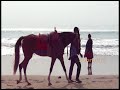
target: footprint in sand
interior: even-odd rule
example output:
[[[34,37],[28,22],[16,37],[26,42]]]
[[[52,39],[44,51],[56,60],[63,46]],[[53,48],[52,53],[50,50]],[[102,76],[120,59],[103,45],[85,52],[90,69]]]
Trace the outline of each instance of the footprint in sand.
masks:
[[[91,82],[95,82],[97,81],[93,81]]]
[[[35,89],[32,87],[25,87],[27,86],[23,87],[23,89]]]
[[[85,78],[88,79],[90,78]]]
[[[4,83],[5,81],[6,80],[1,80],[1,83]]]
[[[14,81],[10,79],[9,79],[8,81]]]
[[[112,80],[107,80],[109,81],[91,81],[94,82],[112,82]]]
[[[38,80],[34,80],[32,81],[39,82],[39,80]]]
[[[45,81],[39,81],[36,83],[43,83]]]
[[[7,86],[12,86],[14,85],[7,84]]]
[[[98,79],[105,79],[105,77],[97,77],[99,78],[95,78]]]
[[[110,80],[107,82],[112,82],[114,80]]]
[[[56,83],[61,83],[58,81],[56,81]]]
[[[45,81],[33,80],[33,82],[39,83],[43,83]]]
[[[25,87],[17,86],[16,90],[17,89],[35,89],[33,87],[29,87],[23,86]]]

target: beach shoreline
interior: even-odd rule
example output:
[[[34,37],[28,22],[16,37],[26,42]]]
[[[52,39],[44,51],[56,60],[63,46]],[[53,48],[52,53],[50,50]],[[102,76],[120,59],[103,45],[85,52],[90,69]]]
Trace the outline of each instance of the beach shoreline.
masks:
[[[48,82],[47,77],[49,76],[35,75],[28,75],[28,80],[31,84],[32,85],[27,85],[27,84],[24,79],[24,77],[21,82],[22,83],[17,84],[17,83],[16,79],[17,80],[19,79],[18,75],[4,75],[0,78],[2,78],[1,83],[1,88],[4,89],[118,89],[119,87],[119,76],[117,75],[84,75],[80,76],[80,78],[82,81],[82,83],[78,83],[72,82],[74,83],[68,83],[68,82],[65,77],[66,76],[61,76],[61,78],[58,78],[58,76],[51,76],[51,81],[52,85],[50,86],[48,86]],[[73,80],[75,80],[75,76],[73,76]]]
[[[51,80],[52,86],[48,86],[48,76],[51,62],[51,58],[49,57],[41,57],[37,55],[33,55],[33,56],[30,61],[27,68],[27,72],[28,80],[32,85],[27,86],[27,84],[24,79],[24,76],[23,76],[22,83],[17,84],[16,81],[17,80],[19,79],[19,68],[17,71],[16,75],[13,75],[14,56],[15,55],[2,55],[2,66],[1,68],[2,72],[1,81],[1,85],[2,89],[118,89],[119,87],[119,62],[118,55],[114,56],[96,55],[94,56],[93,61],[92,71],[92,75],[88,75],[87,62],[86,58],[81,58],[79,55],[79,57],[81,64],[81,70],[80,77],[79,77],[82,81],[83,82],[79,84],[74,82],[75,83],[68,83],[68,82],[65,77],[65,74],[59,60],[57,59],[54,65],[53,70],[51,74]],[[64,54],[64,60],[67,72],[67,75],[69,72],[70,62],[68,59],[66,54]],[[73,72],[73,78],[71,79],[75,80],[75,78],[77,68],[75,64]],[[20,61],[21,63],[24,57],[23,55],[20,55]],[[25,75],[24,74],[22,69],[22,75]],[[57,78],[60,76],[61,76],[61,78]]]
[[[92,71],[93,75],[119,75],[119,56],[117,55],[113,56],[99,55],[94,55],[92,66]],[[49,73],[50,66],[51,62],[51,58],[49,57],[42,57],[34,54],[32,58],[30,60],[27,67],[27,75],[48,75]],[[13,71],[14,59],[15,58],[14,55],[2,55],[2,59],[1,63],[2,67],[1,66],[2,73],[0,74],[5,75],[13,75]],[[57,59],[55,63],[53,68],[52,75],[58,76],[59,75],[65,75],[63,69],[59,60]],[[79,55],[79,57],[81,64],[81,75],[87,75],[88,73],[88,68],[87,70],[88,63],[86,58],[81,58]],[[67,72],[68,73],[69,73],[70,61],[69,59],[68,61],[68,58],[66,54],[63,55],[66,68]],[[73,75],[76,75],[77,66],[75,64],[74,66]],[[23,61],[24,57],[23,55],[20,55],[20,62],[18,63],[21,63]],[[18,68],[16,75],[19,75],[19,70]]]

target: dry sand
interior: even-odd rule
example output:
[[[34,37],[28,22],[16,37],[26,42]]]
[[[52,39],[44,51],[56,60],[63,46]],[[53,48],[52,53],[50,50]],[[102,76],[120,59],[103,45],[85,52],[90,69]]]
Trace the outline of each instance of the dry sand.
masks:
[[[118,56],[95,56],[93,62],[92,71],[92,75],[86,75],[88,74],[87,63],[85,58],[80,58],[81,62],[81,73],[80,78],[82,81],[82,83],[68,83],[64,75],[64,72],[60,63],[59,60],[56,60],[51,76],[51,81],[52,85],[48,87],[48,83],[47,76],[49,73],[49,71],[51,60],[49,57],[40,57],[36,55],[33,56],[28,65],[27,70],[28,79],[31,84],[31,85],[28,86],[26,82],[25,82],[23,77],[22,82],[22,83],[17,84],[16,81],[20,78],[18,77],[19,73],[19,70],[17,70],[17,75],[13,76],[13,69],[14,55],[4,55],[6,56],[2,56],[2,64],[1,71],[2,69],[1,84],[1,88],[4,89],[118,89],[119,87],[119,63],[118,65],[119,61]],[[65,54],[64,56],[64,59],[67,72],[67,75],[69,72],[70,62],[67,58]],[[75,66],[73,72],[73,80],[75,79],[76,71],[77,68],[75,64]],[[21,55],[20,62],[23,60],[23,55]],[[61,78],[58,78],[60,74]],[[22,70],[22,74],[23,76],[23,72]]]
[[[78,83],[72,82],[74,83],[68,83],[65,77],[63,76],[60,77],[62,78],[58,78],[58,76],[53,76],[51,77],[51,81],[52,85],[50,86],[48,86],[47,76],[32,75],[28,75],[28,79],[31,84],[31,85],[28,86],[26,82],[24,81],[24,77],[21,82],[22,83],[17,84],[16,81],[19,78],[17,74],[16,76],[10,75],[3,75],[1,79],[2,79],[1,81],[2,89],[118,89],[119,87],[119,80],[118,82],[119,78],[118,75],[84,75],[80,77],[82,81],[82,83]],[[75,78],[76,77],[73,77],[73,81]]]

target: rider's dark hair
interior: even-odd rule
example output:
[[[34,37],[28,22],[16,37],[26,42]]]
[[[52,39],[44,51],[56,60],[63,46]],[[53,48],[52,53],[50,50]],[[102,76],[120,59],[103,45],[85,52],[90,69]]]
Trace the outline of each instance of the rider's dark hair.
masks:
[[[91,34],[88,34],[88,37],[91,38]]]
[[[78,27],[74,27],[74,32],[79,34],[79,28]]]
[[[77,33],[78,35],[79,40],[80,38],[79,28],[78,27],[74,27],[74,33]]]

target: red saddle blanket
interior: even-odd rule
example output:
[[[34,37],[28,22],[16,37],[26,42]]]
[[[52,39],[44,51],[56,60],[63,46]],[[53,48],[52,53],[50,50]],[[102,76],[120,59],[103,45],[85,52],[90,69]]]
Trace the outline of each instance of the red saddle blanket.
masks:
[[[48,35],[43,34],[39,34],[39,36],[37,38],[36,45],[36,49],[35,53],[39,55],[46,56],[46,55],[51,56],[58,56],[62,54],[63,54],[64,51],[63,46],[59,37],[58,33],[56,31],[54,32],[53,32]]]
[[[36,46],[37,44],[36,49],[39,50],[47,50],[48,46],[48,36],[46,35],[39,35],[37,41],[37,42]]]
[[[41,43],[37,44],[37,49],[40,50],[47,50],[47,43]]]

